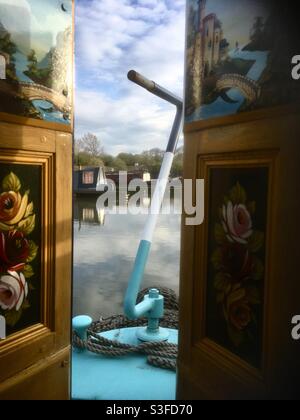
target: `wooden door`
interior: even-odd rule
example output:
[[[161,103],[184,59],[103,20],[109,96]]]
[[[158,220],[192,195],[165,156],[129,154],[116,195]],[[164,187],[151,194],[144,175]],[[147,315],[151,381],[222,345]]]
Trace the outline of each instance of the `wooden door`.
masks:
[[[71,278],[72,258],[72,139],[72,1],[65,0],[63,9],[58,3],[47,0],[42,9],[34,2],[28,1],[31,7],[8,5],[6,1],[0,0],[0,49],[6,59],[5,79],[0,80],[0,233],[1,240],[0,253],[0,315],[6,326],[6,338],[0,340],[0,399],[68,399],[70,395],[69,385],[70,365]],[[21,38],[14,31],[10,16],[19,22],[24,31]],[[47,22],[39,32],[32,32],[32,22]],[[53,16],[57,16],[57,27],[51,23]]]
[[[180,301],[180,334],[178,378],[178,399],[280,399],[299,398],[300,378],[299,343],[292,338],[292,318],[300,312],[300,286],[298,280],[298,262],[300,257],[298,243],[300,201],[296,192],[300,173],[300,129],[299,108],[295,94],[299,95],[300,83],[292,78],[292,52],[298,51],[294,42],[300,38],[287,36],[286,41],[276,33],[276,21],[285,28],[285,34],[290,35],[296,26],[285,26],[292,22],[290,4],[283,7],[280,13],[277,8],[263,12],[260,22],[268,22],[268,29],[274,34],[272,47],[266,43],[263,48],[270,48],[269,59],[260,77],[255,77],[251,65],[248,74],[226,74],[232,65],[244,65],[245,53],[254,60],[252,39],[256,38],[255,49],[259,48],[261,38],[256,31],[243,47],[227,45],[228,52],[219,49],[219,57],[210,57],[206,38],[210,36],[212,43],[219,39],[220,31],[227,28],[224,38],[231,39],[227,16],[223,15],[221,0],[213,15],[207,13],[210,0],[199,2],[198,10],[188,8],[188,33],[184,179],[205,179],[205,220],[201,226],[185,226],[183,217]],[[249,0],[248,17],[244,17],[244,27],[249,30],[258,11]],[[244,88],[246,84],[257,90],[252,100]],[[214,28],[217,32],[214,39],[209,22],[217,20],[219,24]],[[287,45],[285,50],[278,49],[277,41]],[[232,29],[237,21],[233,15]],[[282,67],[276,66],[279,57]],[[263,24],[262,33],[267,29]]]
[[[300,289],[297,280],[297,262],[300,256],[295,233],[300,231],[299,214],[299,200],[295,195],[295,182],[299,178],[300,156],[298,143],[300,134],[299,113],[264,119],[222,128],[222,135],[219,128],[187,134],[185,166],[185,178],[197,177],[205,180],[206,189],[205,202],[205,223],[197,227],[183,227],[183,239],[181,281],[181,316],[180,329],[181,337],[179,367],[179,398],[267,398],[298,397],[300,374],[297,342],[291,339],[292,319],[299,311],[299,302]],[[252,226],[256,240],[251,243],[251,258],[244,269],[249,271],[247,275],[256,277],[249,284],[248,295],[232,293],[232,307],[221,309],[217,302],[222,302],[226,277],[222,276],[222,257],[236,274],[243,268],[239,264],[244,248],[226,249],[226,237],[219,226],[227,222],[217,213],[226,203],[226,195],[236,196],[237,201],[247,195],[247,202],[256,207],[252,220],[258,223]],[[238,302],[247,317],[250,309],[257,323],[256,335],[252,341],[242,334],[242,328],[248,320],[239,318],[234,305]],[[227,330],[229,320],[225,316],[232,316],[233,327],[240,334]],[[229,260],[228,251],[235,253],[234,260]],[[245,345],[240,344],[240,340],[245,340]],[[223,246],[224,254],[220,253]]]

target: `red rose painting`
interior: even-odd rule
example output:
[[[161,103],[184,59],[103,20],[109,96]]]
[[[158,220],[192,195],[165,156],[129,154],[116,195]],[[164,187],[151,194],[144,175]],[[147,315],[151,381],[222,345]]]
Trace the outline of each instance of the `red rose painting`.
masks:
[[[11,271],[21,271],[25,266],[30,252],[29,241],[27,240],[22,232],[15,231],[11,231],[6,233],[0,233],[0,272]]]

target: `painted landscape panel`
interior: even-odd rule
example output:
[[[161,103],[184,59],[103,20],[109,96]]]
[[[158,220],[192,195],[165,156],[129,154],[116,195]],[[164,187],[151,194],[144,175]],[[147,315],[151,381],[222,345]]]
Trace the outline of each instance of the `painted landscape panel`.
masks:
[[[49,0],[0,0],[0,112],[58,123],[71,124],[72,81],[72,0],[65,0],[61,2]]]
[[[300,94],[300,84],[291,77],[291,60],[300,48],[300,42],[298,26],[290,2],[281,2],[266,0],[188,0],[187,14],[186,91],[186,122],[191,122],[279,105],[290,103],[299,100]]]

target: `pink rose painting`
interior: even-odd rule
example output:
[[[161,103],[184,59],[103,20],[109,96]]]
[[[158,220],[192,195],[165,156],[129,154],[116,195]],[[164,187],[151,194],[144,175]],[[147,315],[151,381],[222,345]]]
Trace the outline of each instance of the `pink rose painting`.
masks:
[[[211,222],[211,250],[209,278],[209,295],[216,304],[210,303],[211,308],[216,307],[217,315],[211,315],[212,309],[209,316],[210,321],[210,330],[219,343],[229,343],[225,345],[238,355],[247,354],[247,350],[258,340],[258,325],[261,321],[261,310],[263,303],[264,261],[263,257],[265,240],[263,232],[256,227],[257,213],[257,202],[249,199],[249,194],[240,182],[236,182],[226,193],[222,201],[214,211],[218,218],[215,222]],[[216,325],[217,320],[220,320],[222,327]],[[217,199],[215,199],[215,206],[217,206]]]
[[[7,327],[15,327],[30,307],[30,290],[34,289],[31,283],[31,279],[34,275],[32,264],[36,258],[38,253],[38,247],[31,237],[36,227],[36,216],[34,207],[34,203],[30,200],[30,190],[22,192],[22,182],[14,172],[10,172],[2,179],[0,195],[0,315],[5,316]]]
[[[252,227],[252,221],[251,216],[246,206],[242,204],[238,204],[234,205],[230,200],[226,206],[224,203],[222,210],[222,217],[223,215],[222,225],[226,234],[227,239],[232,243],[236,242],[243,244],[247,244],[247,240],[251,236],[253,232]]]
[[[24,276],[22,273],[12,272],[8,271],[7,274],[3,275],[0,279],[0,306],[3,310],[8,311],[15,309],[17,311],[19,311],[26,298],[28,294],[28,285]]]

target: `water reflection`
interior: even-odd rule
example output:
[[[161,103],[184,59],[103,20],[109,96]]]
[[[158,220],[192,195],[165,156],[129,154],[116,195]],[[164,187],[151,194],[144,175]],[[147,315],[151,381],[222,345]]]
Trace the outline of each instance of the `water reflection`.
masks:
[[[97,197],[76,197],[74,205],[74,291],[73,305],[74,315],[83,314],[88,314],[96,319],[102,316],[108,316],[118,313],[122,313],[123,298],[131,271],[142,231],[147,217],[145,214],[135,215],[128,214],[124,215],[120,214],[112,215],[107,213],[106,209],[97,207]],[[179,277],[180,227],[181,216],[177,214],[161,215],[158,222],[151,253],[144,278],[143,287],[160,286],[170,287],[178,292]],[[150,203],[149,197],[145,197],[140,206],[148,207]],[[179,210],[181,205],[180,200],[174,199],[174,209]]]
[[[103,226],[105,223],[105,208],[99,208],[97,205],[97,196],[93,197],[79,197],[75,199],[74,208],[74,220],[78,222],[78,229],[80,230],[84,224],[97,225]]]

